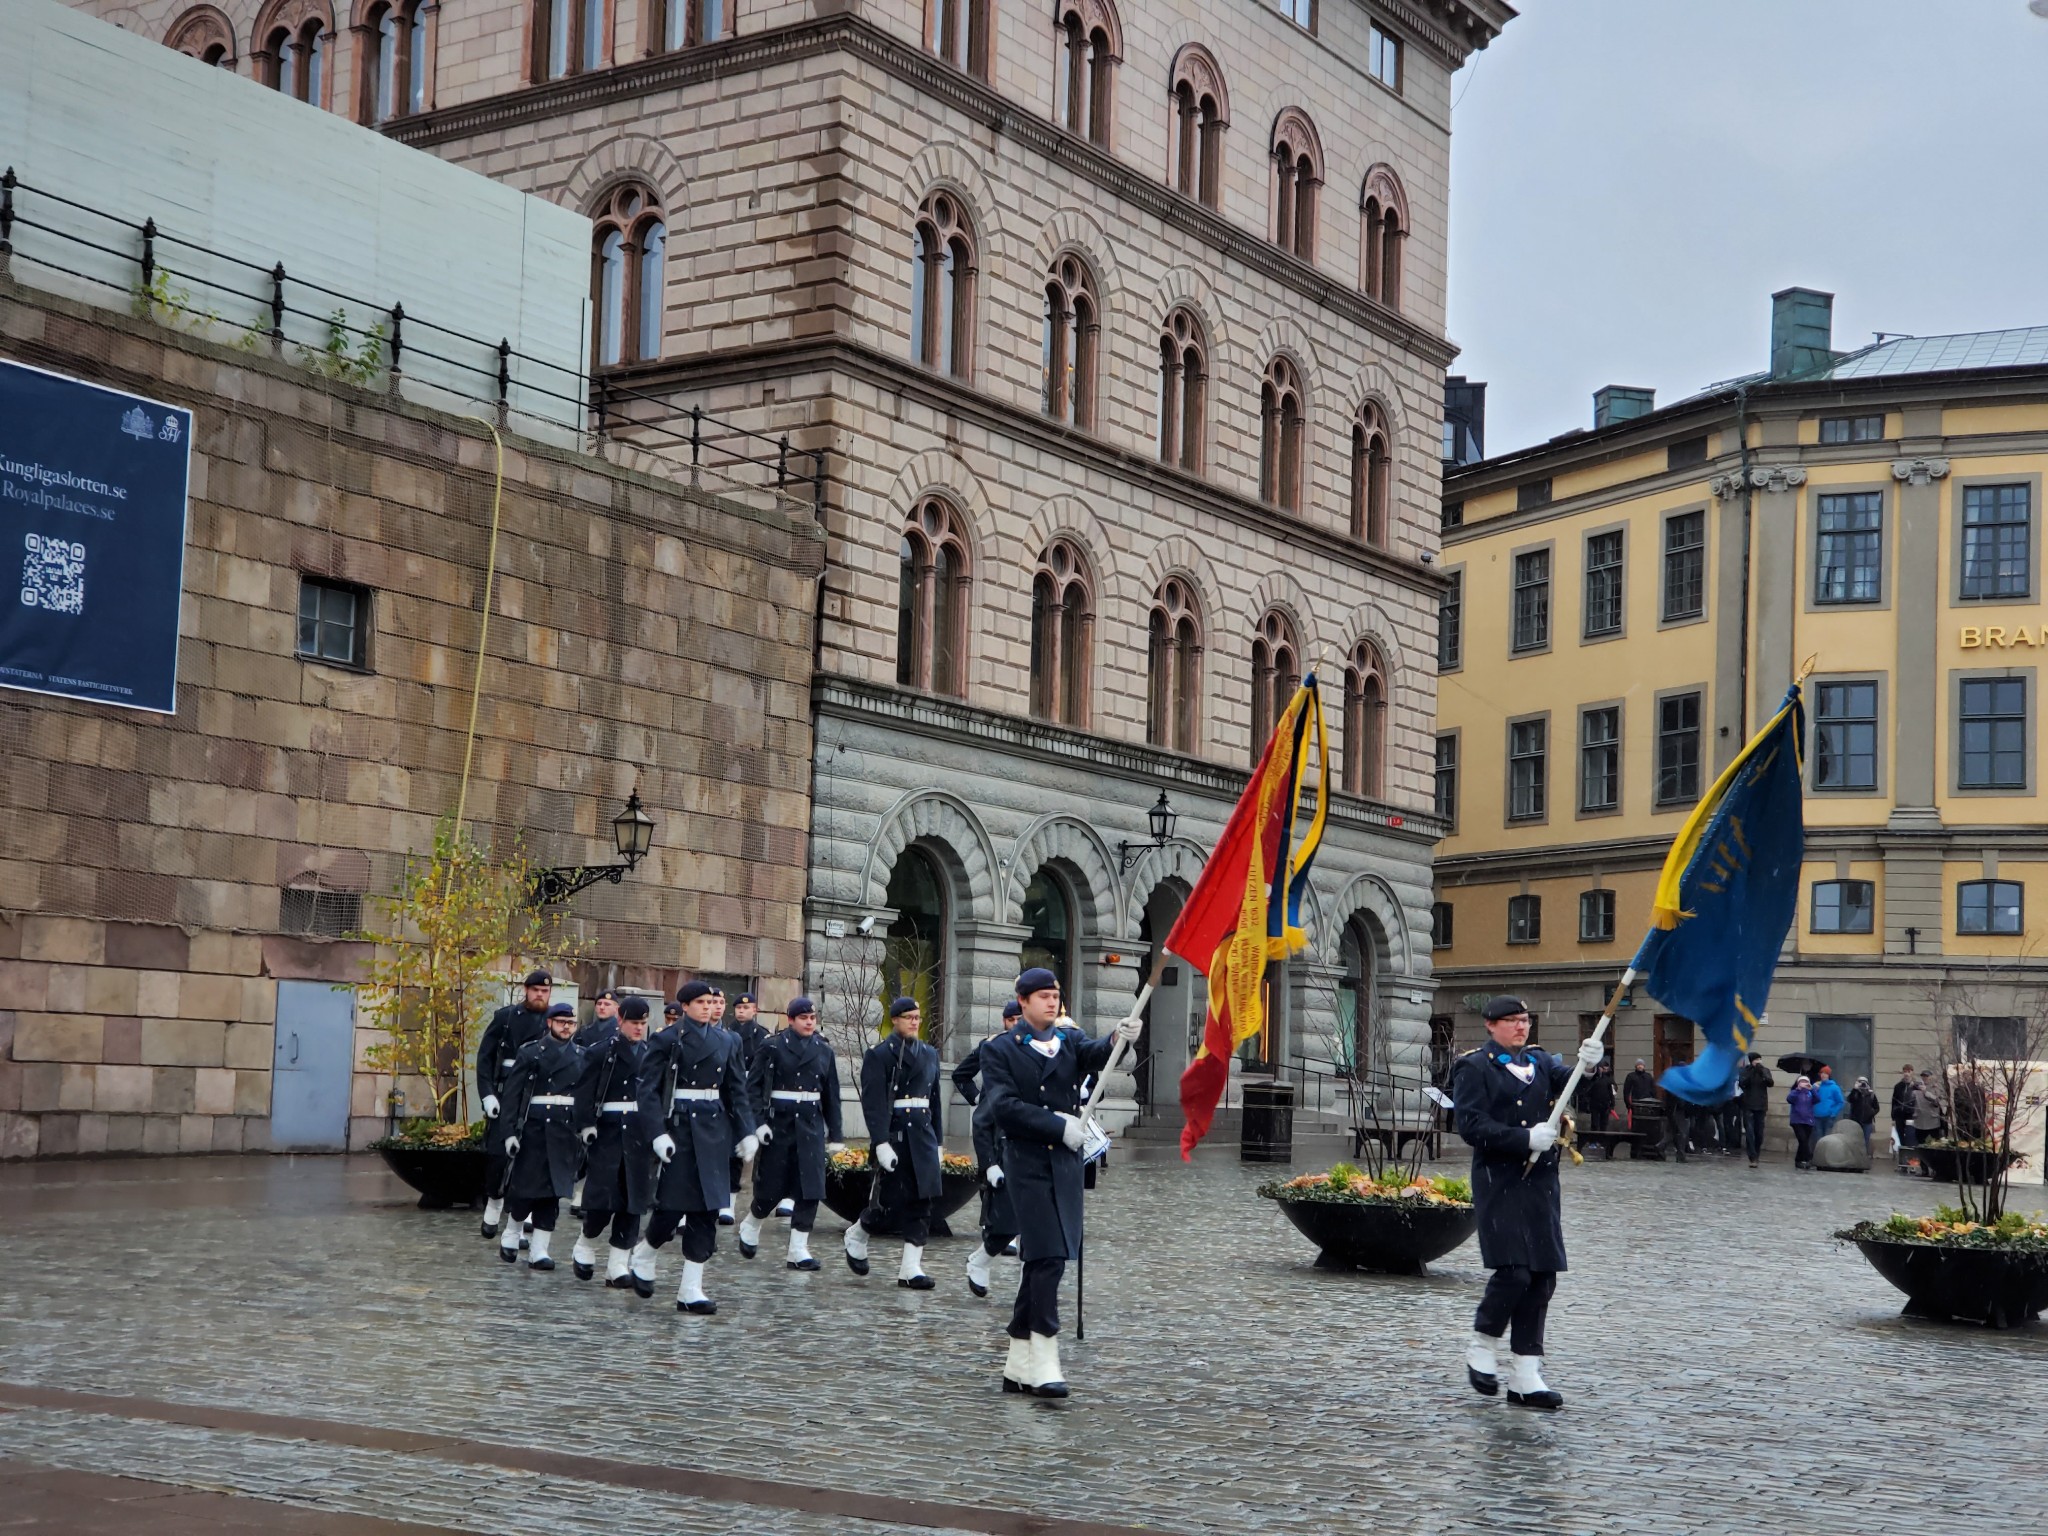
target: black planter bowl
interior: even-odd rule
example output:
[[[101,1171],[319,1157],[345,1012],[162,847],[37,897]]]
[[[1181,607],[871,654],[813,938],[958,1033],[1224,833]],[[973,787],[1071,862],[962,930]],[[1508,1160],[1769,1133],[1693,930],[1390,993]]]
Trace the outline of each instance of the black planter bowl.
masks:
[[[383,1145],[375,1148],[392,1172],[420,1194],[419,1208],[424,1210],[467,1209],[481,1208],[486,1198],[486,1152],[480,1147],[445,1148]]]
[[[1933,1319],[1974,1321],[2001,1329],[2019,1326],[2048,1310],[2048,1254],[1856,1237],[1856,1245],[1873,1267],[1908,1298],[1903,1315]]]
[[[1289,1220],[1321,1251],[1318,1266],[1415,1276],[1427,1274],[1426,1265],[1459,1247],[1474,1234],[1478,1220],[1474,1207],[1445,1206],[1422,1201],[1360,1203],[1286,1198],[1275,1199]]]
[[[873,1174],[871,1169],[843,1171],[827,1165],[825,1205],[849,1223],[856,1221],[866,1209],[872,1194]],[[947,1172],[942,1173],[942,1192],[933,1209],[930,1231],[935,1236],[952,1236],[947,1218],[961,1209],[977,1192],[980,1176],[975,1172]],[[894,1234],[896,1223],[887,1222],[874,1230],[883,1235]]]
[[[1923,1145],[1914,1151],[1924,1169],[1936,1181],[1950,1183],[1960,1182],[1982,1184],[1989,1180],[1996,1166],[1996,1154],[1984,1150]],[[2015,1159],[2009,1152],[2004,1159],[2009,1163]]]

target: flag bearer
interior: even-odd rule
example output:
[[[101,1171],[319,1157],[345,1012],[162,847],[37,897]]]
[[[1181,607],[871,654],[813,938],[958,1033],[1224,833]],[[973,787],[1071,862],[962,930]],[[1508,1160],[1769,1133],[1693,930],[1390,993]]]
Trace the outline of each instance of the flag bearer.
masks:
[[[980,1180],[981,1219],[979,1224],[980,1240],[968,1256],[966,1267],[970,1292],[978,1298],[989,1295],[991,1259],[1005,1252],[1018,1235],[1014,1211],[1004,1184],[1000,1136],[995,1127],[992,1100],[978,1091],[976,1083],[985,1042],[968,1053],[955,1068],[951,1078],[962,1099],[975,1109],[970,1125]],[[1022,1013],[1022,1004],[1014,998],[1003,1004],[1002,1017],[1006,1031]]]
[[[655,1279],[655,1253],[681,1229],[684,1263],[677,1303],[679,1311],[709,1315],[718,1309],[703,1291],[703,1269],[715,1251],[718,1213],[729,1196],[728,1162],[736,1150],[743,1159],[752,1157],[757,1145],[750,1128],[756,1123],[739,1069],[737,1039],[715,1025],[717,1001],[710,986],[693,980],[677,992],[685,1015],[679,1024],[660,1032],[648,1044],[639,1077],[640,1125],[655,1133],[650,1146],[662,1163],[646,1237],[634,1248],[630,1268],[643,1295]]]
[[[742,1076],[750,1081],[757,1054],[768,1038],[769,1029],[758,1021],[758,1002],[753,994],[744,991],[733,1000],[731,1020],[722,1026],[740,1042],[739,1064]],[[720,1225],[730,1225],[742,1191],[744,1160],[736,1155],[730,1162],[731,1199],[720,1213]],[[756,1099],[756,1108],[766,1112],[766,1107]]]
[[[786,1008],[791,1027],[767,1037],[755,1057],[749,1084],[749,1099],[766,1117],[755,1133],[761,1145],[756,1161],[750,1213],[739,1223],[738,1242],[743,1258],[756,1255],[764,1220],[784,1198],[793,1201],[787,1260],[789,1270],[816,1271],[822,1267],[808,1249],[819,1201],[824,1196],[827,1156],[842,1147],[841,1107],[835,1053],[817,1032],[817,1012],[809,997],[797,997]]]
[[[629,1276],[630,1253],[640,1235],[641,1219],[653,1199],[653,1157],[647,1136],[639,1128],[638,1073],[646,1048],[649,1008],[645,998],[631,997],[620,1003],[615,1031],[588,1049],[589,1061],[577,1092],[576,1124],[588,1152],[581,1233],[571,1255],[578,1279],[593,1278],[596,1256],[593,1241],[610,1226],[605,1282],[607,1288],[625,1288],[636,1284]],[[652,1295],[651,1278],[640,1294]]]
[[[497,1235],[510,1160],[504,1149],[510,1127],[501,1115],[504,1081],[523,1046],[548,1034],[546,1019],[553,984],[550,973],[541,968],[525,977],[522,1000],[496,1010],[480,1038],[475,1067],[480,1104],[486,1119],[486,1187],[491,1193],[482,1218],[482,1234],[486,1239]]]
[[[1496,1395],[1502,1370],[1499,1347],[1503,1333],[1509,1334],[1507,1398],[1511,1405],[1551,1411],[1562,1407],[1562,1397],[1541,1378],[1545,1318],[1558,1273],[1567,1267],[1562,1231],[1556,1130],[1547,1122],[1554,1102],[1571,1075],[1571,1062],[1527,1045],[1531,1021],[1525,1004],[1517,998],[1499,995],[1483,1005],[1488,1044],[1457,1059],[1452,1075],[1457,1130],[1473,1148],[1471,1178],[1483,1264],[1493,1272],[1477,1309],[1467,1359],[1469,1384],[1482,1395]],[[1604,1057],[1604,1045],[1590,1037],[1579,1046],[1579,1063],[1590,1073]]]
[[[899,996],[890,1004],[891,1034],[866,1052],[860,1071],[860,1100],[870,1139],[874,1186],[869,1205],[844,1237],[847,1263],[857,1276],[869,1273],[869,1237],[887,1218],[896,1222],[904,1241],[897,1282],[902,1289],[931,1290],[935,1284],[921,1266],[933,1205],[943,1190],[941,1150],[934,1105],[941,1063],[936,1049],[920,1040],[921,1013],[914,999]]]
[[[573,1042],[577,1024],[573,1004],[551,1004],[546,1016],[546,1035],[523,1046],[505,1080],[504,1118],[510,1129],[505,1146],[511,1161],[506,1192],[506,1216],[498,1253],[507,1263],[516,1261],[522,1225],[531,1219],[530,1268],[545,1271],[556,1267],[548,1252],[562,1201],[575,1185],[578,1156],[583,1149],[575,1133],[575,1093],[586,1062],[586,1053]]]
[[[1058,1357],[1058,1289],[1066,1262],[1079,1256],[1082,1238],[1083,1147],[1086,1137],[1080,1115],[1082,1078],[1104,1070],[1120,1042],[1133,1043],[1143,1029],[1142,1018],[1128,1018],[1099,1040],[1055,1027],[1061,1010],[1058,980],[1050,970],[1035,967],[1020,974],[1015,987],[1022,1009],[1018,1026],[980,1048],[984,1098],[1001,1139],[1003,1173],[1018,1228],[1023,1271],[1008,1328],[1009,1352],[1003,1374],[1004,1390],[1060,1398],[1068,1396]]]

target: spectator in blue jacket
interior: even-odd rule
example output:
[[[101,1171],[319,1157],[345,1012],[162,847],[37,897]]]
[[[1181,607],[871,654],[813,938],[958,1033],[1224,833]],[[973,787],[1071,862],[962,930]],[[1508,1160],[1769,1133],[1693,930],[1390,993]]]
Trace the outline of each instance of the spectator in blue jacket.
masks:
[[[1831,1067],[1825,1064],[1819,1067],[1819,1077],[1813,1088],[1816,1096],[1814,1109],[1816,1125],[1816,1138],[1831,1134],[1839,1117],[1845,1112],[1846,1098],[1843,1088],[1833,1079]]]
[[[1788,1093],[1789,1118],[1796,1140],[1795,1169],[1812,1169],[1812,1149],[1815,1132],[1815,1106],[1817,1095],[1808,1077],[1800,1075]]]

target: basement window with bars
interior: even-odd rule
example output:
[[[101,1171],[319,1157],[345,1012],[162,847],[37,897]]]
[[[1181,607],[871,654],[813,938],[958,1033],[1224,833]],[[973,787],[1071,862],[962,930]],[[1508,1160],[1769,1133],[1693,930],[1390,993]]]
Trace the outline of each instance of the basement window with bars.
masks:
[[[291,887],[280,891],[279,929],[282,933],[333,938],[346,938],[362,929],[362,898],[359,893],[304,887]]]

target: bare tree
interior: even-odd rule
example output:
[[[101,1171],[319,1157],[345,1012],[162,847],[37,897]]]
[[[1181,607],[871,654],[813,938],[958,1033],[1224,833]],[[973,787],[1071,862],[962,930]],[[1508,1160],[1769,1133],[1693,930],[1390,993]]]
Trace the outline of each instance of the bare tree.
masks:
[[[1938,983],[1931,999],[1932,1048],[1947,1143],[1954,1148],[1957,1203],[1967,1220],[1991,1226],[2005,1214],[2012,1166],[2026,1154],[2015,1148],[2015,1135],[2022,1124],[2040,1124],[2048,1078],[2038,1065],[2048,1058],[2048,992],[2041,987],[2040,968],[2021,955],[2009,966],[1999,966],[1967,979]]]
[[[1420,1175],[1434,1118],[1424,1091],[1429,1084],[1427,1052],[1397,1052],[1376,987],[1359,996],[1360,1015],[1347,1030],[1334,983],[1310,978],[1303,987],[1305,1010],[1313,1022],[1304,1034],[1325,1045],[1346,1107],[1348,1121],[1364,1172],[1376,1182],[1399,1175],[1410,1184]]]

